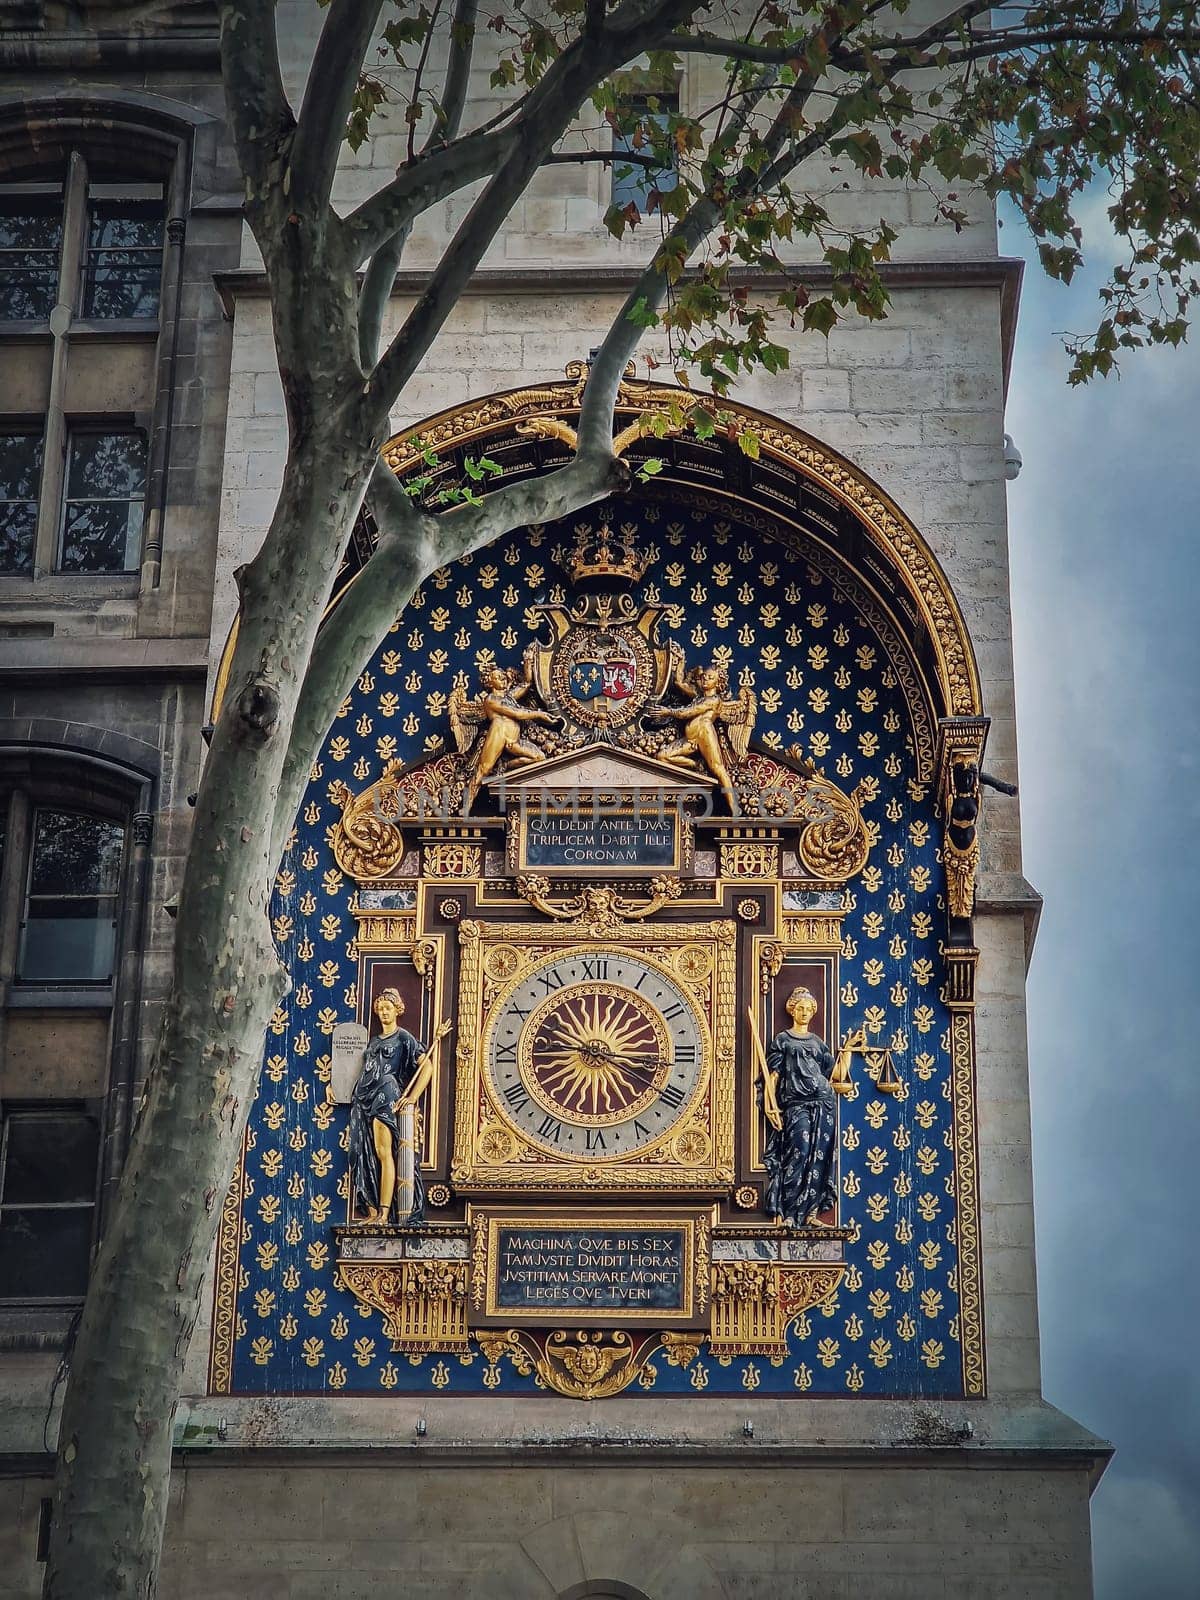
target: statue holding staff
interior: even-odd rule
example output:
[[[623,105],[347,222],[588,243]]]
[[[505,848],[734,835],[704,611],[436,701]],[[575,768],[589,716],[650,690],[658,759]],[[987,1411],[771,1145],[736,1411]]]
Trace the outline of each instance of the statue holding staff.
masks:
[[[352,1211],[355,1221],[380,1224],[395,1221],[417,1226],[424,1222],[424,1187],[420,1171],[422,1132],[419,1104],[433,1078],[439,1043],[453,1025],[448,1021],[441,1022],[428,1049],[397,1023],[405,1008],[399,991],[388,987],[377,998],[373,1007],[382,1031],[368,1043],[363,1069],[352,1094],[350,1122],[350,1152]]]

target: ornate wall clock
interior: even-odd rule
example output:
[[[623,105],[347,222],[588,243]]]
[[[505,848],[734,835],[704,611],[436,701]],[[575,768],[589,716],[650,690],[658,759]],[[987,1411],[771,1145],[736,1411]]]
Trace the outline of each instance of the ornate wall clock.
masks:
[[[733,1168],[733,1000],[736,932],[731,921],[621,929],[621,939],[597,939],[586,926],[464,923],[460,931],[462,970],[459,1015],[462,1020],[452,1179],[462,1191],[547,1185],[563,1189],[713,1189],[729,1183]]]
[[[214,1391],[556,1393],[857,1394],[980,1394],[983,1372],[969,1014],[973,947],[944,942],[967,928],[972,839],[943,834],[941,812],[969,795],[985,729],[961,718],[934,730],[911,663],[868,593],[848,587],[817,544],[764,543],[726,505],[637,510],[640,531],[528,530],[431,581],[356,685],[313,773],[272,911],[295,985],[273,1019],[241,1176],[223,1211],[213,1341]],[[394,1093],[421,1084],[393,1137],[395,1175],[372,1168],[363,1123],[388,1101],[395,1057]],[[382,1043],[399,1000],[412,1045]],[[810,1093],[812,1071],[825,1074],[837,1099]],[[961,879],[945,875],[950,846],[961,850]],[[478,637],[454,616],[477,603]]]

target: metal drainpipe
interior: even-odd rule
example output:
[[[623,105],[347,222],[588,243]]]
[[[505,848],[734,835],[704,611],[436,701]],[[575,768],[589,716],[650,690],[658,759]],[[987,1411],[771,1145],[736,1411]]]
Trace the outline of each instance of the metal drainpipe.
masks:
[[[154,815],[143,809],[133,814],[130,820],[130,852],[121,923],[118,930],[120,957],[113,1016],[110,1078],[105,1119],[100,1197],[100,1231],[101,1236],[119,1182],[133,1127],[144,956],[143,944],[151,876],[150,870]],[[142,808],[149,802],[148,786],[138,798]]]
[[[158,586],[161,573],[163,532],[168,496],[171,433],[173,426],[179,338],[179,309],[181,297],[186,226],[185,214],[191,187],[192,150],[189,144],[183,170],[177,169],[170,193],[170,215],[166,223],[166,238],[170,256],[164,279],[161,325],[170,327],[169,347],[165,356],[160,356],[158,371],[158,412],[161,418],[152,439],[149,486],[153,508],[142,560],[140,587],[143,593]]]

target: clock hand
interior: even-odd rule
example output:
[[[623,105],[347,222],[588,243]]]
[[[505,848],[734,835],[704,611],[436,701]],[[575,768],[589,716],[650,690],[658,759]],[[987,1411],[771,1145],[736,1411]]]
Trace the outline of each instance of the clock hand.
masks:
[[[589,1049],[586,1053],[592,1059],[610,1064],[635,1077],[650,1081],[664,1064],[669,1070],[673,1064],[668,1058],[649,1056],[622,1055],[606,1050]],[[639,1060],[650,1064],[646,1067],[639,1067],[635,1063]]]

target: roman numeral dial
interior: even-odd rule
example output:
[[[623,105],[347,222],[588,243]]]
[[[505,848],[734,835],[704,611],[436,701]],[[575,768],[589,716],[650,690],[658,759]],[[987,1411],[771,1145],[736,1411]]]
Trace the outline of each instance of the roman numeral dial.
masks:
[[[559,1158],[589,1163],[618,1161],[667,1141],[694,1108],[708,1073],[708,1030],[702,1011],[665,965],[646,954],[617,948],[589,948],[544,955],[496,1005],[486,1030],[483,1051],[484,1071],[497,1112],[528,1142]]]

